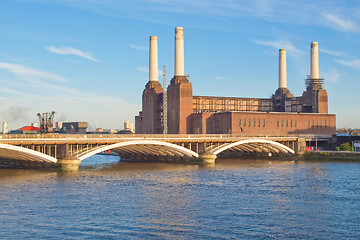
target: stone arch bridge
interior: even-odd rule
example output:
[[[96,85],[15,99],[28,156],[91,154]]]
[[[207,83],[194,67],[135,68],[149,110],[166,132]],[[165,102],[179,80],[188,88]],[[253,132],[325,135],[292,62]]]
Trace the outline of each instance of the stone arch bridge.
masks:
[[[0,164],[24,167],[59,167],[65,170],[75,170],[81,162],[92,155],[108,151],[115,153],[122,159],[141,161],[204,162],[202,163],[214,162],[217,157],[241,156],[245,154],[260,155],[283,155],[299,153],[305,149],[305,138],[297,136],[272,137],[268,136],[251,136],[247,137],[232,135],[137,135],[103,134],[84,135],[46,134],[39,135],[25,134],[23,135],[0,135]]]

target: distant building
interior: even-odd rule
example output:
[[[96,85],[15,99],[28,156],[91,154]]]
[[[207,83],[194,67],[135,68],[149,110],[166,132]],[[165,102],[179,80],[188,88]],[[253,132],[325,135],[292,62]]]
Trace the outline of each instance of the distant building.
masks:
[[[2,132],[3,134],[7,134],[9,132],[8,127],[8,122],[4,121],[6,122],[3,122],[2,128]]]
[[[63,122],[56,122],[55,124],[55,128],[59,129],[60,131],[63,127]]]
[[[184,73],[184,55],[183,28],[177,27],[175,31],[175,74],[167,88],[167,126],[169,134],[229,134],[262,135],[312,134],[331,135],[336,132],[336,114],[328,114],[328,96],[326,91],[323,87],[323,79],[319,77],[319,67],[318,42],[312,42],[310,53],[310,74],[306,81],[306,89],[301,96],[296,97],[287,89],[286,62],[286,49],[279,49],[279,81],[278,88],[270,98],[219,97],[207,96],[193,96],[193,91],[191,83]],[[135,132],[141,134],[162,134],[164,129],[163,96],[164,90],[158,80],[157,36],[150,36],[150,43],[149,80],[145,87],[142,97],[142,110],[135,118]],[[257,88],[261,87],[254,80],[253,87]]]
[[[114,134],[118,132],[118,130],[114,129],[110,129],[107,131],[111,134]]]
[[[102,128],[96,128],[96,132],[101,133],[105,133],[106,131]]]
[[[11,131],[10,134],[38,134],[42,131],[41,130],[39,127],[29,126],[25,126],[21,128],[20,129]]]
[[[124,129],[125,131],[129,131],[134,132],[134,126],[133,122],[126,120],[124,122]]]
[[[65,133],[71,133],[82,134],[86,134],[86,130],[88,126],[88,123],[86,122],[63,122],[62,125],[61,131]]]
[[[354,140],[354,151],[356,152],[360,152],[360,140]]]

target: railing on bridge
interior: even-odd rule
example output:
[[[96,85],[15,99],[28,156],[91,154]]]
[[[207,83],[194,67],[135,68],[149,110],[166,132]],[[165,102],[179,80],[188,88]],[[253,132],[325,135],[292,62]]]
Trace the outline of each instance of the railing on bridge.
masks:
[[[332,136],[328,135],[303,135],[299,134],[281,135],[271,135],[261,134],[263,135],[255,134],[246,134],[248,135],[240,134],[165,134],[106,134],[102,133],[96,134],[67,134],[51,133],[46,134],[0,134],[0,140],[3,139],[55,139],[66,138],[70,139],[79,138],[140,138],[166,138],[170,139],[181,138],[234,138],[247,138],[251,137],[258,138],[297,138],[314,139],[316,138],[320,140],[323,139],[329,140]]]

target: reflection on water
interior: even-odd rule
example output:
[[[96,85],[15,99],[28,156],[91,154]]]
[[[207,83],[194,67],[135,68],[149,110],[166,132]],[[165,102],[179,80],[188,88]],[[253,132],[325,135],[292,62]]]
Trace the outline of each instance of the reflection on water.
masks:
[[[342,238],[359,239],[360,205],[360,163],[307,162],[229,159],[219,160],[213,165],[197,165],[154,163],[118,162],[118,157],[97,155],[82,164],[78,173],[17,169],[0,169],[0,239],[44,238],[73,239],[103,238],[114,239],[142,239],[146,238],[163,239],[175,238],[186,239],[230,239],[265,239],[272,238],[289,239],[331,239]]]

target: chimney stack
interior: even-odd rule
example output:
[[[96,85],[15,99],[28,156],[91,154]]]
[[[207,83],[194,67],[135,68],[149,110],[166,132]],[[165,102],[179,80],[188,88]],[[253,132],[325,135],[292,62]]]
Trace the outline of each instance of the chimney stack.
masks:
[[[181,27],[176,27],[175,30],[175,76],[184,76],[184,45],[183,32],[183,28]]]
[[[279,88],[287,88],[287,74],[286,57],[286,49],[279,49]]]
[[[149,61],[149,81],[158,81],[158,51],[157,40],[157,36],[150,36],[150,42]]]
[[[318,42],[311,42],[311,60],[310,58],[311,64],[310,75],[310,79],[319,79],[319,63],[318,46]]]

